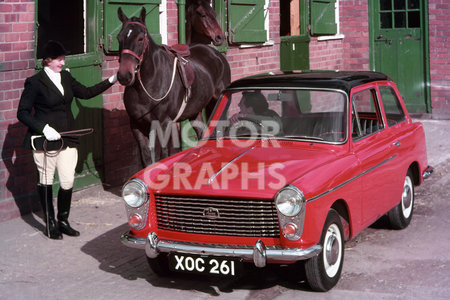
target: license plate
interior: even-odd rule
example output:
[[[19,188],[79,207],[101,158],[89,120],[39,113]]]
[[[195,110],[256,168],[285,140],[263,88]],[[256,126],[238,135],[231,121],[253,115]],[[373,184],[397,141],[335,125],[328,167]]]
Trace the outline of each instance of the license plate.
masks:
[[[187,254],[173,253],[169,255],[169,266],[170,270],[177,272],[194,273],[225,276],[233,277],[238,276],[241,272],[242,264],[240,260],[231,258],[223,257],[212,257]]]

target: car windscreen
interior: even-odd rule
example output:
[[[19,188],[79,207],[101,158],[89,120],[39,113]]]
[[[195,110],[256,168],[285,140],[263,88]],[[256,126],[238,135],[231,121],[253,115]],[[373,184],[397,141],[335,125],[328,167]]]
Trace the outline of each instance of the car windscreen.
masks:
[[[246,89],[244,90],[229,90],[224,93],[221,99],[221,104],[217,106],[215,115],[208,124],[209,129],[206,138],[250,138],[269,137],[283,139],[307,140],[337,143],[341,143],[346,140],[347,100],[345,93],[333,90],[299,89]]]

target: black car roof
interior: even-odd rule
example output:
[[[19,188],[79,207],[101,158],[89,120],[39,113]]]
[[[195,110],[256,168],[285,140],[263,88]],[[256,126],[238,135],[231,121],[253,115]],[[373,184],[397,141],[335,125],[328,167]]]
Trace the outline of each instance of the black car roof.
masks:
[[[297,73],[291,72],[292,73],[263,74],[251,76],[236,80],[230,84],[229,88],[259,88],[302,87],[339,89],[349,93],[353,87],[376,81],[383,81],[387,80],[392,81],[388,76],[382,73],[367,71],[308,71],[306,72]]]

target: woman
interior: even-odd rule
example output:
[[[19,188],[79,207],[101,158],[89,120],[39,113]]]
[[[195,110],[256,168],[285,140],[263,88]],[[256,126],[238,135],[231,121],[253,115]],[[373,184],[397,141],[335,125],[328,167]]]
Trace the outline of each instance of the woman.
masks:
[[[237,122],[242,118],[249,118],[255,121],[259,124],[264,125],[260,122],[266,120],[271,120],[276,121],[281,126],[281,120],[278,114],[274,110],[269,109],[269,105],[264,95],[259,91],[252,91],[250,92],[242,92],[242,98],[239,103],[240,112],[237,113],[230,117],[230,124],[233,124]]]
[[[61,43],[54,41],[50,41],[45,45],[42,63],[44,68],[38,73],[26,79],[25,87],[20,100],[17,115],[18,119],[29,128],[24,143],[25,147],[33,149],[33,157],[39,173],[38,193],[43,210],[46,224],[46,235],[53,239],[62,239],[62,233],[71,236],[79,236],[79,232],[71,227],[68,221],[71,203],[75,169],[78,157],[77,147],[78,141],[75,137],[63,136],[59,133],[75,130],[75,122],[71,110],[71,104],[74,97],[88,99],[100,94],[113,85],[117,80],[115,75],[91,87],[86,87],[73,78],[69,72],[61,69],[65,64],[65,57],[68,53]],[[57,205],[58,210],[56,223],[52,194],[52,187],[55,170],[59,172],[60,188],[58,192]]]

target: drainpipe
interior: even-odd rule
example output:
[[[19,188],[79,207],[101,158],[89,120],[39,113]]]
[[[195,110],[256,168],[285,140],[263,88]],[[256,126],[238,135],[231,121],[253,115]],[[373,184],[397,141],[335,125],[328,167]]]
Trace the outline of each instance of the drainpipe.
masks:
[[[181,44],[186,44],[185,27],[185,14],[186,0],[175,0],[175,2],[178,6],[178,43]],[[185,142],[183,136],[180,136],[181,140],[181,146],[182,150],[188,149],[190,146],[189,144]],[[190,126],[189,122],[190,121],[186,120],[180,123],[181,129],[182,129],[186,126]],[[195,133],[194,132],[192,128],[188,131],[190,132],[190,136]],[[186,132],[186,130],[181,130],[181,132]]]
[[[186,0],[175,0],[175,2],[178,6],[178,42],[181,44],[185,44],[186,42],[185,29],[185,12]]]

